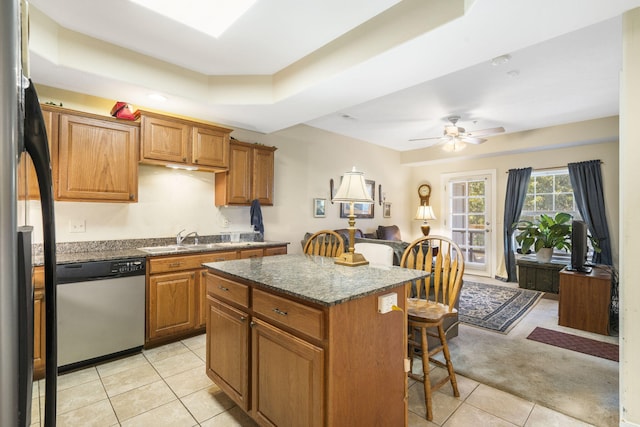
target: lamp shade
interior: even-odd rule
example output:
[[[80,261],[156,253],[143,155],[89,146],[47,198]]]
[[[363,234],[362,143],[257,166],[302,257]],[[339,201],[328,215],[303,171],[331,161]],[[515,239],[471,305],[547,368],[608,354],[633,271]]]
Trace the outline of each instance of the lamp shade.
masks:
[[[346,172],[343,177],[339,188],[335,196],[332,200],[335,202],[344,202],[367,203],[375,203],[367,191],[363,172],[357,172],[354,166],[351,172]]]
[[[431,206],[423,205],[422,205],[418,207],[418,208],[415,219],[420,220],[431,220],[436,219],[434,212]]]

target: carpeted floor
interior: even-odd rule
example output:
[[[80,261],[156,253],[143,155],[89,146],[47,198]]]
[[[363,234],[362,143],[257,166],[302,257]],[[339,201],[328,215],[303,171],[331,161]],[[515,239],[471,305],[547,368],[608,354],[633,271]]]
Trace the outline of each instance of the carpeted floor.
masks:
[[[586,354],[619,362],[619,349],[618,345],[612,344],[570,334],[539,327],[537,327],[526,337],[529,339],[558,347]]]
[[[542,298],[543,292],[481,283],[465,280],[460,292],[459,313],[459,318],[461,322],[498,332],[506,333]]]
[[[607,337],[558,326],[558,301],[543,298],[520,321],[508,334],[500,334],[484,329],[460,324],[458,337],[449,341],[455,371],[459,374],[558,411],[596,426],[613,427],[619,425],[618,371],[619,367],[616,362],[576,352],[569,352],[563,349],[526,339],[528,335],[538,326],[570,333],[617,344],[617,337]]]

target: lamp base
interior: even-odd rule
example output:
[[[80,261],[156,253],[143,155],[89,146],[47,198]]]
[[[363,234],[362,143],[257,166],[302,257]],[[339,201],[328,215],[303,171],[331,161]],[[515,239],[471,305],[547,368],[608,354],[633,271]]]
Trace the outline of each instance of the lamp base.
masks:
[[[430,232],[430,227],[427,223],[421,225],[421,229],[424,236],[428,236]]]
[[[356,266],[368,265],[369,261],[366,260],[363,255],[358,253],[352,252],[344,252],[341,256],[334,258],[334,262],[339,265],[355,267]]]

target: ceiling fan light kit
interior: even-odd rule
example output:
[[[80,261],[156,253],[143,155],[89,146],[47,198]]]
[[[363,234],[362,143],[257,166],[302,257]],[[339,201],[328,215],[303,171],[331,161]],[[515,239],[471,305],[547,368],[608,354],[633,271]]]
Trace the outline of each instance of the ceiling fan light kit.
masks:
[[[450,152],[455,152],[464,149],[467,143],[478,145],[487,141],[487,139],[482,137],[504,132],[506,130],[502,127],[491,128],[468,132],[462,127],[457,126],[457,123],[460,118],[459,116],[450,116],[446,119],[451,123],[444,126],[443,136],[439,137],[432,137],[412,139],[409,141],[415,141],[432,140],[436,139],[441,140],[439,144],[443,145],[443,150]]]

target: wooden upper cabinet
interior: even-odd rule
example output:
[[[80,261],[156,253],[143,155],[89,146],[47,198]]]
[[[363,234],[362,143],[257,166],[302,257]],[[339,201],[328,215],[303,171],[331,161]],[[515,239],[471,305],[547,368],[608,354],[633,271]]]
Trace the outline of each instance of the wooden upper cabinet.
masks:
[[[120,120],[86,114],[78,115],[61,113],[59,121],[57,196],[57,200],[86,201],[137,202],[138,182],[138,157],[139,125],[135,122],[130,123]]]
[[[229,165],[229,137],[231,129],[206,124],[162,115],[141,110],[141,163],[160,165],[175,164],[186,166],[195,166],[200,170],[217,172],[226,171]]]
[[[273,205],[274,171],[274,153],[277,148],[255,144],[250,144],[234,140],[230,142],[229,168],[228,172],[215,174],[215,202],[216,206],[225,205],[250,205],[252,200],[258,199],[262,205]]]
[[[203,127],[194,127],[192,133],[192,162],[199,166],[209,166],[218,169],[227,169],[229,165],[229,132],[225,132],[211,128]]]
[[[31,158],[26,153],[22,153],[18,169],[18,196],[19,200],[30,199],[39,199],[40,195],[36,173]],[[56,164],[57,154],[58,118],[58,113],[51,110],[51,108],[44,105],[41,107],[46,130],[51,160],[52,163]],[[55,168],[52,168],[52,178],[55,182]]]
[[[188,161],[188,150],[190,138],[190,127],[184,124],[177,122],[154,117],[141,116],[141,151],[142,149],[141,161],[154,160],[166,162],[185,163]]]

